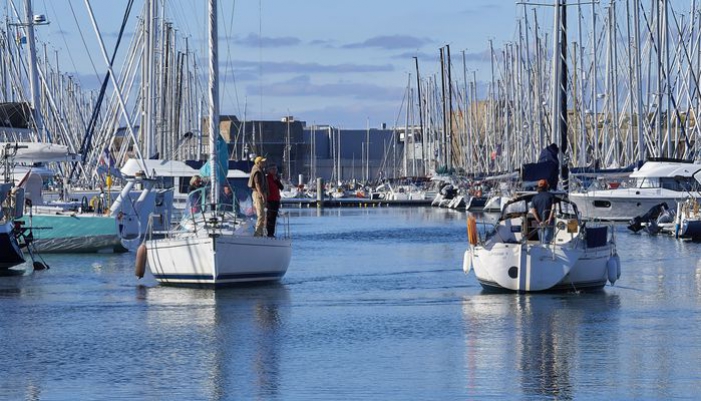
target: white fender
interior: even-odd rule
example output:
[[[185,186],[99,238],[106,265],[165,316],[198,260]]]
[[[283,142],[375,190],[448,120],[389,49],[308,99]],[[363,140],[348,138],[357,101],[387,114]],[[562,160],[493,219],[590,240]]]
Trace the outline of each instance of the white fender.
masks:
[[[616,263],[617,271],[617,279],[620,279],[621,275],[621,267],[620,258],[618,254],[616,252],[613,256],[614,259]]]
[[[465,274],[469,274],[472,268],[472,259],[470,249],[469,249],[465,251],[463,261],[463,270]]]
[[[608,279],[612,286],[614,284],[618,278],[618,270],[617,263],[615,257],[615,255],[613,255],[607,260],[607,265]]]

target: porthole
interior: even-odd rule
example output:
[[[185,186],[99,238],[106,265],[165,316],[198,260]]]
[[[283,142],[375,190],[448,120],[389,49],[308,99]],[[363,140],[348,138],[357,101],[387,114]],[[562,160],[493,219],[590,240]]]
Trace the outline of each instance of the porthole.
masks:
[[[610,208],[611,206],[611,202],[606,200],[595,200],[593,203],[594,207],[599,208]]]

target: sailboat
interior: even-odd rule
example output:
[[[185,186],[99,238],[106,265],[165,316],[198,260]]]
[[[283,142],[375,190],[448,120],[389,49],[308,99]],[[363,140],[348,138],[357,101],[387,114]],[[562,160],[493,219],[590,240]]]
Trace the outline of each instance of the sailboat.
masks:
[[[463,271],[467,274],[473,270],[479,282],[485,290],[529,292],[598,290],[604,287],[608,281],[613,285],[620,276],[620,259],[616,253],[615,233],[611,224],[584,223],[581,219],[577,205],[569,200],[567,192],[553,192],[554,219],[551,239],[544,227],[538,227],[538,221],[531,213],[531,202],[536,195],[532,192],[518,195],[502,206],[500,217],[490,230],[484,224],[481,239],[475,217],[469,216],[467,224],[469,246],[463,257]],[[523,166],[522,181],[550,180],[560,174],[565,182],[567,169],[560,165],[558,158],[557,162],[547,160]],[[566,83],[555,86],[553,121],[553,138],[557,139],[558,127],[563,151],[567,149],[567,118],[560,113],[566,113]],[[558,0],[556,6],[555,42],[556,50],[555,65],[564,64],[566,52],[561,36],[564,32],[564,15],[562,29],[559,22],[561,7],[566,7]],[[554,83],[562,82],[565,73],[554,67]]]
[[[189,196],[187,210],[177,228],[169,232],[165,238],[147,239],[137,251],[137,276],[141,276],[146,264],[154,277],[161,284],[174,285],[216,287],[242,283],[266,282],[280,280],[286,272],[291,258],[291,240],[286,232],[278,238],[253,236],[246,220],[238,218],[235,207],[230,209],[219,203],[219,189],[226,176],[227,160],[218,154],[219,132],[217,36],[217,13],[216,0],[209,0],[208,6],[209,16],[209,156],[208,166],[210,185],[192,192]],[[208,205],[204,199],[209,199]]]

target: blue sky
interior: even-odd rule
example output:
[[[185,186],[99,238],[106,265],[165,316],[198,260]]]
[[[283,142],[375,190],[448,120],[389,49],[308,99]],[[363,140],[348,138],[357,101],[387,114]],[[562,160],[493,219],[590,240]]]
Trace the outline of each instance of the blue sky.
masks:
[[[422,77],[439,73],[439,48],[449,43],[453,57],[454,73],[462,76],[462,52],[466,51],[468,71],[477,71],[479,80],[489,79],[488,39],[492,39],[496,49],[515,38],[517,29],[516,19],[523,9],[512,0],[406,0],[357,0],[351,1],[325,0],[220,0],[220,27],[221,113],[242,116],[245,109],[249,119],[277,119],[288,114],[308,123],[330,124],[346,128],[364,128],[368,120],[372,128],[386,122],[389,126],[396,124],[410,72],[415,83],[413,56],[418,56]],[[38,28],[38,38],[49,43],[49,54],[56,52],[62,71],[73,73],[85,89],[99,86],[97,76],[104,74],[105,68],[83,0],[33,0],[35,14],[46,14],[52,24]],[[167,0],[168,18],[179,31],[190,38],[192,48],[205,57],[205,0]],[[123,0],[92,0],[91,4],[108,48],[112,49],[127,2]],[[142,12],[143,2],[136,0],[127,32],[133,33],[137,15]]]

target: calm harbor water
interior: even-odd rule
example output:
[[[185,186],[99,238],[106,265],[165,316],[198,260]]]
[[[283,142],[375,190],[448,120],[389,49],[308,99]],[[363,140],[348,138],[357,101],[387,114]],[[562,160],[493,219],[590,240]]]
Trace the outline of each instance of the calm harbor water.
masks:
[[[465,277],[460,267],[466,244],[465,213],[427,208],[360,209],[292,210],[293,260],[281,284],[212,291],[162,287],[151,276],[138,281],[133,275],[133,255],[43,255],[51,269],[0,279],[0,399],[54,400],[71,399],[190,399],[339,400],[344,399],[435,400],[504,398],[525,399],[647,399],[696,398],[701,384],[701,308],[701,244],[628,234],[622,226],[617,230],[623,273],[617,285],[592,294],[524,295],[483,293],[473,274]]]

